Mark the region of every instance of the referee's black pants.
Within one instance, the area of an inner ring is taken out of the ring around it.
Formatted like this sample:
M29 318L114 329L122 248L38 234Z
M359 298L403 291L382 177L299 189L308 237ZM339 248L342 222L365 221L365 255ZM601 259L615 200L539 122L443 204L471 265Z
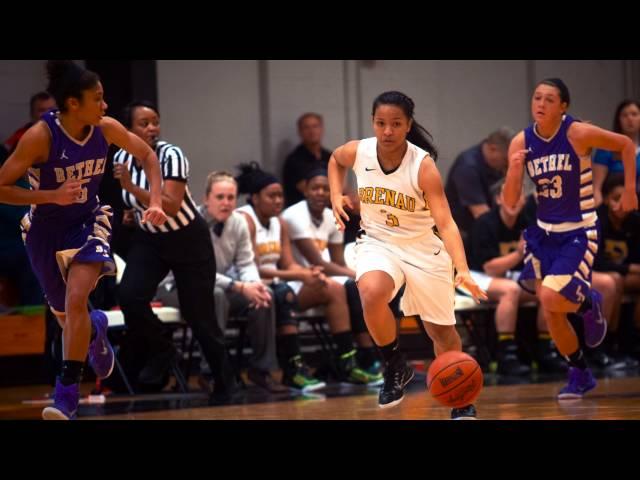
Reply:
M224 344L224 337L216 318L214 291L216 264L212 243L205 221L197 214L195 219L187 226L177 231L152 234L136 228L127 257L127 264L119 289L119 299L129 334L145 342L148 350L158 352L172 348L171 341L165 337L163 325L154 314L150 305L159 284L171 270L174 274L182 317L190 326L211 369L215 382L215 392L224 392L235 382L234 375Z

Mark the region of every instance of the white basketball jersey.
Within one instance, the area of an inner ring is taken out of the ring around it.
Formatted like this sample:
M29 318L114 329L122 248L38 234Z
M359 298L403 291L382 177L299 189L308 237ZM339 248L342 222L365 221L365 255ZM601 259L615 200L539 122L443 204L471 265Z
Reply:
M380 240L412 240L432 232L434 221L418 182L419 169L422 161L428 152L408 142L407 151L398 168L392 172L385 174L378 160L376 147L377 139L374 137L360 140L353 169L357 179L360 202L361 225L367 235Z
M256 245L257 249L256 262L259 267L265 267L277 269L277 264L281 255L281 226L278 217L276 216L270 218L268 228L265 228L258 219L252 206L247 204L235 210L246 213L253 219L256 230Z
M330 243L335 244L343 244L344 234L337 229L331 209L325 208L323 212L322 222L318 223L313 219L309 210L306 199L286 208L282 215L282 219L287 223L289 235L292 245L292 252L296 262L305 267L309 267L310 264L295 244L295 240L308 238L314 241L322 257L326 261L331 261L328 246Z

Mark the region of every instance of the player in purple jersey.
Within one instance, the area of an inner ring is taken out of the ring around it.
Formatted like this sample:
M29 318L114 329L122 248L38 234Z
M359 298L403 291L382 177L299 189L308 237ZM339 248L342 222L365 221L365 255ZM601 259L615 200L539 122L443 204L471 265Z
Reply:
M597 251L598 224L593 191L590 153L593 147L620 153L624 164L625 188L622 200L622 209L628 212L638 208L638 200L636 194L635 147L629 138L574 119L566 114L570 101L569 90L561 79L554 78L541 81L536 87L532 98L531 109L534 123L514 137L509 148L509 165L504 188L504 202L514 206L520 196L525 169L535 184L538 201L537 223L526 230L525 266L520 278L521 286L530 291L534 290L539 299L551 335L558 349L570 364L568 384L557 394L559 399L577 399L596 386L596 381L587 365L576 334L566 315L576 312L583 317L586 346L594 347L601 343L606 333L606 321L602 313L600 294L591 287L593 261Z
M104 170L108 146L113 143L130 152L141 160L151 186L150 208L144 212L144 221L159 226L167 220L161 205L161 176L157 157L153 150L114 119L104 116L107 106L99 77L93 72L83 69L71 61L48 61L47 66L49 84L47 89L54 97L60 110L49 111L24 134L15 150L0 170L0 202L19 205L32 205L31 212L22 220L23 236L33 268L42 286L51 309L63 328L63 359L62 371L56 382L54 406L45 408L42 416L46 419L75 419L79 398L79 390L84 362L87 357L98 378L106 378L113 370L114 354L106 335L107 319L102 311L87 312L88 297L101 276L115 274L115 266L110 253L110 207L98 204L97 191ZM28 172L31 187L30 191L13 184Z

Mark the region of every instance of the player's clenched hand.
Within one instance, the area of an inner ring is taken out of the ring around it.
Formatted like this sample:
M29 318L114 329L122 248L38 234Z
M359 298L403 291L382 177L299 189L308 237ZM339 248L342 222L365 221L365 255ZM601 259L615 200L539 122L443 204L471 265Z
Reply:
M54 192L53 203L64 206L76 203L81 203L81 200L84 194L82 185L89 182L91 179L79 179L71 178L58 187Z
M527 152L528 154L528 149L524 149L514 152L509 158L509 163L510 165L519 166L524 166L524 162Z
M336 226L340 231L344 231L345 227L344 221L349 221L349 217L344 208L345 205L353 210L354 206L351 200L348 196L339 194L334 197L331 202Z

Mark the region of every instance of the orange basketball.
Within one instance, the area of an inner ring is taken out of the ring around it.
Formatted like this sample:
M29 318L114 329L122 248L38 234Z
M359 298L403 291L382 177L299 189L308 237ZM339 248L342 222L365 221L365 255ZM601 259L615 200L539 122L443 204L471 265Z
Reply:
M427 376L427 389L436 400L448 407L459 408L471 404L478 397L483 385L483 376L481 368L474 358L465 353L457 351L448 351L438 356L430 365Z

